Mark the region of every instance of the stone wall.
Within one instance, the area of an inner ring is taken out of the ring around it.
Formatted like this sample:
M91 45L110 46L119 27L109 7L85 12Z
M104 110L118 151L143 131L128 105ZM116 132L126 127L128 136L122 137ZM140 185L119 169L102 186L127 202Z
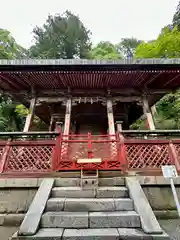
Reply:
M25 179L27 180L21 179L0 179L0 226L19 226L23 220L24 216L28 209L36 193L42 179Z
M167 186L159 187L160 186L155 187L151 187L147 186L148 187L143 187L144 191L145 194L148 199L150 204L154 211L155 210L175 210L176 208L176 206L173 197L171 188ZM180 199L180 187L176 187L177 193Z
M27 189L29 188L8 188L2 189L1 187L0 192L0 211L1 215L3 213L26 213L29 207L29 206L33 199L37 190L37 188Z
M170 182L162 177L138 177L145 194L157 218L161 219L165 219L178 218L178 214L177 212L175 203L170 185ZM178 197L180 201L180 178L178 178L174 180Z

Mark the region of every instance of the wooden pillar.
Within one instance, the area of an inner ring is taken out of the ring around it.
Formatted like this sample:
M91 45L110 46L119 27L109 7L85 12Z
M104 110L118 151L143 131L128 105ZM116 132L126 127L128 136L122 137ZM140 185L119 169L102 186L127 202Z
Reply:
M149 105L148 101L146 97L143 97L143 111L146 117L148 125L150 130L155 130L155 126L153 118Z
M64 134L63 139L64 141L65 139L65 141L69 139L70 126L71 120L71 116L72 102L70 98L68 100L67 98L66 107L65 118L64 127L63 136ZM68 157L68 142L64 142L62 145L63 151L61 154L63 158L64 158L68 159L69 155Z
M117 129L118 133L122 131L122 125L123 121L116 121Z
M55 121L53 116L51 115L50 124L49 125L49 129L50 133L52 131L54 131L54 127L53 129L54 123Z
M29 112L26 118L26 120L23 132L28 132L30 129L31 125L33 121L35 108L36 100L36 98L32 98L30 104Z
M117 152L117 148L116 148L117 146L115 142L112 142L116 139L115 134L115 126L114 122L113 107L112 101L113 100L109 99L107 101L107 109L108 123L109 133L110 135L114 135L115 136L110 136L110 140L112 140L112 141L110 144L110 150L111 156L111 160L114 160L114 157L116 160Z
M69 98L66 103L66 111L65 115L64 130L64 135L69 135L70 128L71 118L72 103L71 99Z
M113 100L109 99L107 101L107 112L108 122L109 134L111 135L115 135L115 126L114 121L113 108L112 101Z

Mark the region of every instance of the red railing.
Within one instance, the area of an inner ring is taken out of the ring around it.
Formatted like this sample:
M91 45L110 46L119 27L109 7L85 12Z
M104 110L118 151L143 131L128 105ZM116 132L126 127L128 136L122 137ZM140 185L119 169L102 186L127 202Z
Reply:
M113 170L124 170L124 164L123 160L119 156L121 145L119 140L118 135L91 135L91 132L86 135L79 135L61 136L61 149L59 159L58 158L57 170L78 170L82 168L86 169ZM83 159L86 158L99 158L103 161L100 163L94 163L78 164L77 161L79 159Z
M160 170L162 165L168 165L175 164L178 168L178 170L180 170L178 162L179 162L177 152L173 143L173 141L171 142L167 140L127 140L125 141L126 151L126 157L128 165L128 170L131 170L139 172L144 172L151 171ZM180 149L180 142L179 140L176 144L178 149Z
M180 130L160 130L158 131L122 131L123 136L125 136L124 141L125 150L124 151L128 167L127 166L128 171L142 172L145 173L150 172L154 173L157 172L161 172L161 166L166 165L175 165L178 171L180 172L180 136L179 138Z
M87 169L112 170L119 170L123 172L132 171L142 173L147 173L149 172L156 173L160 172L162 165L166 165L175 164L180 173L180 140L171 136L173 133L178 135L180 131L123 131L114 135L91 135L90 133L86 135L73 135L65 136L60 133L31 133L0 133L0 137L6 136L7 141L0 141L0 174L15 174L19 175L23 174L46 173L60 171ZM76 160L85 158L99 158L103 161L99 163L93 163L79 164ZM148 135L148 139L144 139L144 135ZM29 139L35 136L35 140ZM170 139L166 138L170 134Z
M16 174L16 173L24 175L30 173L43 173L55 171L53 163L54 159L56 159L57 152L56 149L56 143L55 136L60 135L57 133L49 133L43 132L39 133L33 132L35 133L1 133L0 136L5 136L9 138L7 141L0 141L0 173L11 173ZM35 140L29 140L28 137L33 137L38 138ZM42 139L42 137L48 139Z

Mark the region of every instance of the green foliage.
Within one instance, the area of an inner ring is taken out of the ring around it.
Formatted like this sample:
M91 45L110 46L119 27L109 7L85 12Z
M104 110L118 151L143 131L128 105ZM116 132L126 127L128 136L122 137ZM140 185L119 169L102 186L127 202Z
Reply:
M18 114L16 110L16 106L10 98L5 96L1 96L0 99L0 131L21 131L23 126L23 120L21 116L21 115Z
M107 41L102 41L97 44L91 51L91 53L90 55L92 59L121 59L124 57L128 57L129 55L133 56L134 53L136 48L141 42L141 41L134 38L123 38L121 42L117 44L112 44L111 42Z
M11 98L6 96L0 95L0 131L21 131L23 127L24 120L22 116L16 110L16 105L12 100ZM11 35L9 31L2 29L0 29L0 59L14 59L19 58L17 59L24 58L26 55L26 51L24 48L17 44L15 40Z
M135 53L136 49L138 46L142 41L132 37L133 38L123 38L119 44L116 45L118 46L116 46L119 52L121 52L124 57L129 57L129 56L133 57Z
M16 110L17 114L23 117L26 117L28 113L28 109L22 104L18 104L17 106L16 104Z
M137 47L135 57L138 58L179 58L180 56L180 33L176 26L172 31L169 27L165 27L167 28L164 28L158 37L157 40L151 41L147 43L143 42Z
M2 29L0 29L0 59L10 59L21 58L25 57L26 52L24 48L17 44L15 40L11 35L9 31Z
M180 2L179 2L175 13L173 17L173 22L172 22L174 27L177 26L179 30L180 28Z
M174 124L173 122L174 127L179 129L180 127L180 91L175 92L177 93L171 93L164 96L157 104L157 109L160 117L161 115L162 119L173 120Z
M158 37L157 40L151 41L147 43L143 42L136 48L136 55L135 53L136 58L176 58L180 57L180 32L177 27L172 28L169 26L165 26L161 31L161 32ZM176 128L180 128L180 93L178 90L176 93L172 93L165 96L156 104L157 106L157 110L158 114L155 117L156 128L165 129L169 128L170 129ZM142 128L142 124L138 123L136 124Z
M48 127L40 118L35 115L33 121L32 129L30 130L35 131L41 131L45 130L44 131L48 129ZM20 116L22 121L24 127L25 120L28 113L29 115L29 110L23 105L22 104L18 104L18 106L17 104L15 110L18 116Z
M130 129L135 130L141 130L139 129L143 130L146 130L147 129L145 120L139 119L137 121L133 123L130 127Z
M96 46L92 49L91 54L90 53L92 59L119 59L123 57L118 53L118 52L117 48L110 42L107 41L103 42L103 41L99 43L98 42L97 46Z
M34 58L57 59L62 58L66 59L79 58L88 58L88 55L91 48L90 34L91 34L89 30L85 28L83 24L80 20L78 16L75 15L68 11L67 11L62 15L58 14L54 16L49 15L43 27L38 27L34 28L33 33L34 33L35 45L30 48L29 55Z

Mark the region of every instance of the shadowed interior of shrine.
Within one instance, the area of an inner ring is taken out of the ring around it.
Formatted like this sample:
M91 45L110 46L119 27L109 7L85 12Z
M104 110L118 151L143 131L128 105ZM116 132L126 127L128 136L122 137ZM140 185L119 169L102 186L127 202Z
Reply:
M86 132L88 131L94 132L98 131L100 133L107 133L108 128L107 111L106 104L100 101L96 100L95 102L90 98L89 98L91 102L85 103L86 99L81 97L77 97L80 103L72 104L72 108L71 119L72 126L71 131L78 133L86 129L82 130L85 125L89 126L89 131L87 127ZM135 102L135 103L131 102L125 103L118 102L113 105L114 121L122 121L123 129L129 129L129 126L134 122L141 116L143 115L143 110L141 105ZM53 111L54 116L58 116L60 122L64 122L64 118L66 110L66 106L59 102L54 103L44 103L39 106L36 106L36 112L38 112L46 122L49 126L50 122L50 115ZM96 126L100 130L95 130ZM98 95L97 98L98 100Z

